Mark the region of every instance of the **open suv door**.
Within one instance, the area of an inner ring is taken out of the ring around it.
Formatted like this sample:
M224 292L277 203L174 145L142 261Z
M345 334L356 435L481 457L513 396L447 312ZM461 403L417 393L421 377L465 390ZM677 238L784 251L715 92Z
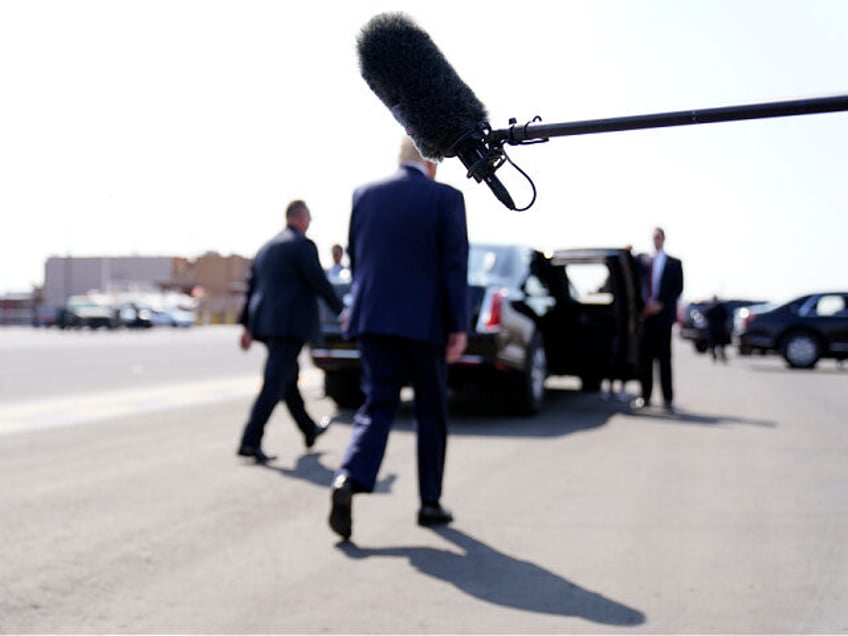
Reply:
M616 248L558 250L551 258L551 266L562 273L567 281L569 301L558 305L555 315L550 317L544 331L549 344L550 375L579 376L584 391L597 391L604 377L628 380L638 377L642 300L638 263L629 250Z

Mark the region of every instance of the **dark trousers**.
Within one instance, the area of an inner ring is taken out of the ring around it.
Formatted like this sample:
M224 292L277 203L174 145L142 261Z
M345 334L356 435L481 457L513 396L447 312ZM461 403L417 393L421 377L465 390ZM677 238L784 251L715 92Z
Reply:
M655 318L647 318L644 323L644 330L640 355L640 369L642 393L642 397L646 403L650 402L653 391L654 361L658 361L661 388L664 403L669 404L673 403L673 393L671 355L672 325L661 322Z
M305 434L312 431L315 425L314 421L306 412L304 402L297 385L299 370L298 358L304 344L302 340L275 338L266 340L267 356L264 369L262 389L255 400L242 436L242 445L260 449L265 425L278 402L284 401L299 429Z
M418 482L421 502L425 504L438 503L441 497L447 439L447 406L446 387L447 369L444 348L408 339L385 336L362 335L358 339L363 371L362 389L365 395L365 402L354 417L352 436L345 453L339 473L347 475L359 491L372 492L385 451L390 430L399 409L401 388L409 382L414 389L414 403L413 410L416 422Z

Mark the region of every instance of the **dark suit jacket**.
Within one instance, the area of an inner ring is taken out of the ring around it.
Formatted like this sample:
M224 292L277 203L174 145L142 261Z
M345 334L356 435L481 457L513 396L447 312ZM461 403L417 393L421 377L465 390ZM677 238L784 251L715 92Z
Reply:
M257 253L251 265L245 302L239 322L246 327L254 338L261 341L271 338L292 338L304 341L311 339L318 331L318 295L336 312L340 313L344 306L335 293L321 265L315 244L295 229L289 226L263 246Z
M464 200L461 192L449 186L435 182L413 167L405 166L388 179L365 186L355 192L349 231L349 255L352 274L352 303L347 334L352 337L362 334L399 336L440 346L445 344L449 333L467 331L467 272L468 244Z
M655 299L662 304L663 308L660 314L656 316L657 321L664 325L669 326L673 325L677 317L677 305L683 290L683 273L681 260L666 254L666 260L660 280L659 289Z

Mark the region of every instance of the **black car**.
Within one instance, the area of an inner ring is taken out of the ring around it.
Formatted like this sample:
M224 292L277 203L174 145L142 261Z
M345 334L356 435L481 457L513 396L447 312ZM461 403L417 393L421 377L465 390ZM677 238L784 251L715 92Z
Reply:
M585 391L596 391L604 378L636 378L641 304L635 259L627 249L560 250L548 256L537 249L513 246L472 244L469 251L469 306L468 345L461 359L449 368L449 385L455 390L480 385L511 394L516 409L531 413L541 410L545 391L544 384L547 376L578 376ZM325 371L325 393L343 407L354 407L361 401L359 355L355 343L344 339L332 312L323 306L321 341L310 348L314 364ZM343 299L348 295L349 283L335 283L335 289Z
M691 340L695 349L699 354L708 351L709 341L709 333L706 315L707 310L713 305L713 300L688 303L680 316L679 323L679 335L683 340ZM725 331L728 335L732 334L734 329L733 320L734 313L739 309L764 303L764 301L737 299L721 300L727 309L728 318Z
M791 368L813 368L821 358L830 358L842 361L848 359L848 292L826 292L805 295L778 306L751 307L744 318L738 338L739 353L745 355L754 352L776 352L783 356Z
M118 326L114 310L108 305L97 299L93 299L86 296L71 296L64 307L57 311L55 325L61 329L73 329L88 328L94 330L102 328L107 329L112 329Z

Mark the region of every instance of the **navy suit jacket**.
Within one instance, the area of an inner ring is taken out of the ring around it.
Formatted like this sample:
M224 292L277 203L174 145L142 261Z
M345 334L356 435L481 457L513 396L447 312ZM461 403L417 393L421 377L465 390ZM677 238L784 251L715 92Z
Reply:
M240 323L245 326L255 339L262 341L272 338L291 338L305 341L309 340L317 333L319 322L318 295L338 314L343 308L321 265L315 244L294 228L289 226L259 249L251 265L245 302L240 318Z
M655 299L663 305L662 312L655 317L659 322L667 326L673 325L677 317L677 305L683 290L683 273L681 260L666 254L666 261L660 279L659 289Z
M414 167L404 166L390 178L362 187L355 192L349 230L349 254L352 277L352 302L347 331L349 338L364 334L397 336L440 346L446 344L448 333L465 332L467 328L467 273L468 243L464 199L461 192L447 185L435 182Z

